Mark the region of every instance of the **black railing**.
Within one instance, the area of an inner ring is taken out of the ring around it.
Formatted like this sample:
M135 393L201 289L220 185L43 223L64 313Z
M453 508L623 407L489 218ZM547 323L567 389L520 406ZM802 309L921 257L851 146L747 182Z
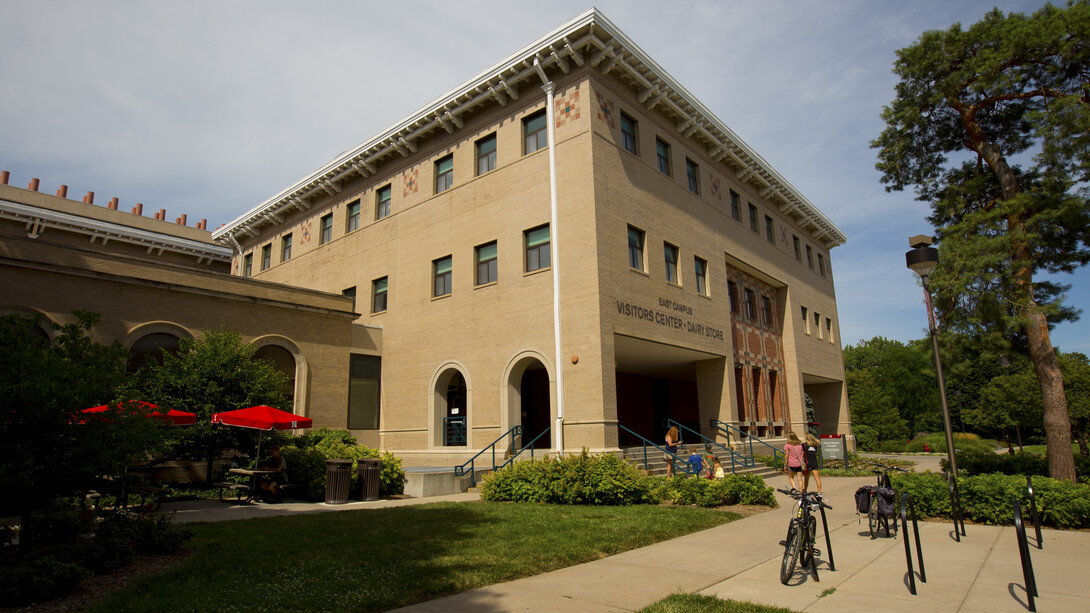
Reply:
M1028 603L1028 607L1031 612L1036 612L1036 610L1034 598L1039 596L1035 580L1025 528L1022 518L1020 502L1016 499L1012 501L1015 528L1021 560Z
M713 446L717 447L730 455L731 461L731 473L736 473L736 463L740 463L743 468L754 466L755 462L751 455L747 458L727 447L693 429L678 422L672 419L667 419L667 425L677 426L679 430L691 433L699 439L703 441L703 445L706 450Z
M953 475L948 475L948 482L952 516L954 523L954 537L957 542L961 541L960 537L966 535L963 515L960 502L960 495L958 491L956 479Z
M754 458L753 442L763 445L769 449L774 459L774 469L779 470L780 463L783 452L754 436L730 424L713 418L709 423L711 428L726 435L729 446L730 438L733 430L739 436L740 442L744 445L748 444L749 448L749 458Z
M491 450L491 464L490 469L494 471L507 465L522 453L529 449L532 459L534 454L533 444L539 439L550 431L551 427L547 428L528 443L512 454L511 458L498 464L496 458L497 444L505 439L509 439L506 449L501 453L505 453L509 450L514 449L515 437L521 437L524 428L520 425L512 428L485 447L464 464L454 467L454 475L459 476L470 475L471 486L475 486L476 472L476 462L479 457Z
M916 553L919 564L921 582L927 583L918 526L918 520L913 500L910 494L904 493L901 498L901 525L910 585L910 591L911 595L917 595L915 575L911 550L908 537L907 524L907 510L911 507L912 525L916 548Z
M675 471L680 464L681 471L687 474L693 474L688 463L684 461L675 454L656 444L641 435L622 425L618 424L619 429L632 435L642 442L643 450L643 458L644 470L649 470L648 450L649 446L662 452L666 461L672 465Z

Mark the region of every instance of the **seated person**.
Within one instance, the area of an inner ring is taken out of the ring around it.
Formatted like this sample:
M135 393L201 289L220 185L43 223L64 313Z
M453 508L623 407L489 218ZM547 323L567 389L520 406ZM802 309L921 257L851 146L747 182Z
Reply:
M703 461L695 446L691 450L691 454L689 457L687 462L690 467L690 471L696 476L700 476L703 468Z
M282 486L286 484L288 480L286 471L287 467L286 460L281 456L279 446L273 446L270 449L270 457L260 466L260 470L274 471L270 474L262 475L259 484L259 489L268 494L266 498L270 498L276 502L281 502L283 498L282 491Z

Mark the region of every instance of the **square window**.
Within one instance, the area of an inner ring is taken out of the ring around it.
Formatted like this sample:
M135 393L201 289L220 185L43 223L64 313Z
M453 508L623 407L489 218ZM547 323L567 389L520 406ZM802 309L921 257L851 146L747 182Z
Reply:
M360 218L360 200L355 200L347 205L346 218L346 233L351 232L359 228Z
M292 234L290 233L282 236L281 247L281 261L284 262L290 260L292 253Z
M679 252L678 247L664 242L664 248L666 275L666 280L671 283L679 283L677 267Z
M447 256L433 261L434 285L433 297L439 297L451 294L452 288L452 256Z
M641 271L645 271L644 264L644 248L645 234L643 231L628 225L628 242L629 264L631 268Z
M792 235L793 244L794 256L796 260L801 261L801 256L800 243L799 239L797 235Z
M435 162L435 193L437 194L447 190L453 185L453 155L451 154Z
M740 198L738 194L731 189L730 194L731 217L736 221L741 222L740 203Z
M733 281L728 281L728 292L730 304L730 311L733 313L739 313L739 308L737 292L737 284Z
M700 194L699 185L699 166L688 158L686 160L686 172L689 190L695 194Z
M389 215L392 195L391 185L387 185L380 188L376 191L376 220L381 219Z
M245 254L243 261L243 276L249 278L252 274L252 254Z
M756 320L757 317L755 300L756 296L754 291L749 289L744 289L744 300L746 311L746 315L747 319Z
M271 244L267 244L262 247L261 256L261 270L263 271L268 269L271 265Z
M772 217L765 215L765 233L767 241L771 243L775 243L774 222Z
M383 277L373 281L372 288L372 313L379 313L387 310L388 300L388 277Z
M622 144L625 150L638 156L638 125L636 121L626 114L622 112L620 115L620 120L622 136Z
M320 225L319 244L326 244L332 240L332 213L323 216L320 220Z
M477 265L476 274L476 284L479 285L496 282L498 278L498 246L496 241L475 247L475 252Z
M476 142L477 162L477 175L482 175L495 169L497 161L497 138L495 133L494 133Z
M670 145L658 138L656 138L656 153L658 165L658 169L667 176L671 176L670 149Z
M825 277L825 262L823 254L819 253L817 257L818 259L818 270L821 276Z
M814 268L813 256L813 252L811 246L807 245L806 248L806 252L807 264L810 269Z
M696 289L698 294L707 296L708 294L706 281L707 263L705 260L694 256L695 269Z
M756 205L749 204L749 221L751 230L755 233L759 233L758 218L758 211Z
M545 110L541 110L528 116L523 119L523 127L525 147L525 154L530 154L547 146L547 115Z
M525 258L526 272L529 272L550 267L550 229L548 225L544 225L524 232L525 242Z

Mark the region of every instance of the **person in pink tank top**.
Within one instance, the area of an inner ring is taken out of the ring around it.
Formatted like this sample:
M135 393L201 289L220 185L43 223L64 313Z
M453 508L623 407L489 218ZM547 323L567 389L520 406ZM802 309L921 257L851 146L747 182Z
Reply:
M785 472L787 473L792 490L796 490L800 488L802 482L796 482L796 478L801 478L805 463L804 449L801 441L793 431L787 434L788 441L784 446L784 451L786 463Z

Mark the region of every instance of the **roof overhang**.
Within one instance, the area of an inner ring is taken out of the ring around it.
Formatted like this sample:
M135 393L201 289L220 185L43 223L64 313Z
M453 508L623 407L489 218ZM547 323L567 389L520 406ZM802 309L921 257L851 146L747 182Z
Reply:
M314 196L339 194L346 179L375 175L378 162L392 156L408 156L416 152L418 140L436 130L453 133L462 127L462 114L485 104L505 105L519 96L518 85L528 79L540 84L535 62L547 71L569 73L574 65L580 67L588 65L606 74L613 72L636 91L640 102L650 110L657 107L675 120L678 133L704 143L709 157L731 168L738 180L755 184L761 196L775 204L781 212L795 217L800 225L829 248L843 244L847 237L840 229L730 129L599 11L592 8L421 108L397 124L347 152L212 233L213 240L235 245L246 236L257 237L262 225L281 223L286 213L309 209Z

